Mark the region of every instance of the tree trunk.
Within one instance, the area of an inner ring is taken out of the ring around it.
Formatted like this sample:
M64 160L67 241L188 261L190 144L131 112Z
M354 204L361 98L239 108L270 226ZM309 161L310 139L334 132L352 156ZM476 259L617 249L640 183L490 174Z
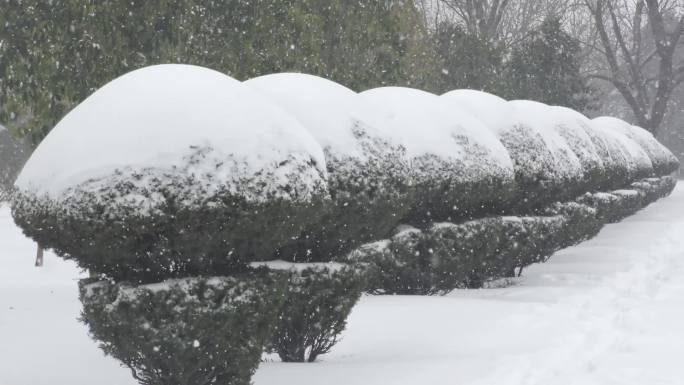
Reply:
M37 245L37 250L35 262L35 266L38 267L42 267L44 262L44 252L43 248L39 245Z

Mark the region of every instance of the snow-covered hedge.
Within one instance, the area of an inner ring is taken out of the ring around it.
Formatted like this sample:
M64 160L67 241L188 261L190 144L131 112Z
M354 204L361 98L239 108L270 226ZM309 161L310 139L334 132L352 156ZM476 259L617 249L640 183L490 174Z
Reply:
M633 176L630 173L630 163L627 158L627 154L614 137L604 133L603 130L597 129L592 121L582 115L579 119L582 123L581 125L589 137L601 160L605 171L605 177L597 190L602 191L619 188L627 185Z
M132 286L122 283L82 281L80 285L80 298L83 305L82 319L88 327L93 338L99 342L105 353L117 359L131 370L132 374L141 384L152 385L185 384L216 384L249 385L251 377L259 364L264 347L272 334L282 300L286 276L259 271L228 277L174 279L155 284Z
M351 262L368 264L369 278L368 291L375 294L416 294L427 295L445 293L457 288L472 287L482 287L490 281L518 275L524 267L534 263L544 262L555 252L594 237L606 223L615 222L635 212L661 197L668 195L677 183L674 178L668 176L659 178L650 178L632 184L630 189L615 190L608 193L588 193L572 201L554 203L540 210L538 216L502 216L485 218L458 223L437 223L424 230L402 225L391 238L363 245L349 254L347 258Z
M623 135L635 142L647 155L651 162L655 175L660 176L670 174L678 169L679 163L675 156L664 146L659 142L655 138L652 134L640 127L631 125L619 119L611 117L601 117L594 120L598 123L607 128Z
M674 171L679 162L650 135L617 119L599 118L591 121L575 111L528 101L507 101L479 91L457 90L440 97L414 89L386 87L357 94L331 81L303 74L281 74L265 76L242 83L211 70L185 65L160 65L135 71L109 83L68 114L39 146L18 178L12 207L16 222L38 243L78 262L81 267L115 278L151 281L174 276L227 273L253 260L328 261L341 257L360 244L384 238L399 223L408 223L424 229L441 220L454 222L495 214L535 215L554 201L570 200L589 191L624 188L637 180Z
M492 217L458 223L442 222L422 231L412 227L404 227L392 238L365 245L352 252L348 257L350 261L367 263L369 267L369 279L368 290L375 294L415 294L428 295L448 292L456 288L481 287L488 281L499 278L514 276L519 269L532 263L543 261L557 250L558 239L566 228L565 218L561 215L551 216L519 217Z
M648 178L631 184L630 188L640 191L643 196L643 200L647 205L659 199L666 197L672 193L677 184L677 179L671 176L663 176L665 177L653 178Z
M397 229L397 233L390 238L363 245L351 252L347 257L347 261L352 264L364 264L368 266L368 282L367 291L373 294L407 294L430 295L439 291L434 288L433 281L429 268L429 259L425 236L422 231L412 226L402 225Z
M314 362L319 355L327 353L335 345L346 326L346 319L364 291L366 275L362 266L355 266L337 263L302 263L273 262L264 264L272 269L285 270L289 278L288 285L273 336L267 346L267 351L277 353L283 362Z
M634 181L643 178L647 178L654 175L654 170L652 161L647 152L635 141L625 134L631 127L629 124L619 119L610 117L600 117L592 120L595 128L603 133L609 141L613 142L614 151L618 151L622 153L627 163L626 168L628 171L629 181Z
M508 152L513 162L517 187L515 199L511 201L509 208L515 206L521 211L537 208L550 201L566 197L574 191L582 176L579 160L569 148L567 144L547 123L553 119L548 116L553 113L544 110L543 106L527 102L513 103L487 93L471 90L455 90L441 96L455 106L463 108L485 123L488 128L494 132Z
M360 100L356 93L334 82L310 75L285 73L254 78L244 83L274 102L297 119L323 148L328 174L327 182L332 201L319 221L310 223L301 234L279 250L278 257L292 261L329 261L344 255L360 244L385 237L405 214L411 203L411 181L410 166L406 160L405 151L395 137L379 129L375 112Z
M397 87L384 87L363 92L360 97L367 103L372 104L382 111L382 127L400 138L406 149L415 180L416 193L412 209L406 221L414 224L471 217L500 210L509 199L514 187L514 177L512 161L502 144L486 126L467 112L447 103L436 95L413 89Z
M569 144L559 133L562 132L566 133L565 138L569 137L576 141L581 139L579 131L566 119L561 119L552 107L538 102L523 100L509 101L514 108L520 123L542 140L542 145L550 151L553 159L553 179L557 193L556 200L569 198L584 188L583 181L585 175L596 171L592 169L585 170L582 163Z
M553 129L560 137L564 139L568 146L576 156L580 162L582 174L582 182L580 186L580 191L595 190L604 187L610 184L609 180L612 173L617 172L616 167L610 160L604 148L596 146L595 142L598 138L592 138L598 136L593 131L590 120L585 116L578 112L565 107L553 106L555 107L545 107L553 110L553 121L550 122Z
M587 193L577 199L577 201L597 209L597 216L602 223L612 223L617 222L633 214L637 211L651 203L670 194L674 188L677 181L673 177L667 176L656 178L647 178L631 184L628 188L604 192Z
M388 87L355 93L331 81L303 74L276 74L241 82L211 70L187 65L161 65L138 70L112 81L71 111L41 143L18 178L12 200L13 217L28 236L109 282L81 286L85 320L106 351L123 361L143 384L220 382L230 384L247 384L269 330L276 328L268 347L287 361L310 360L332 348L366 280L358 265L368 266L371 293L441 294L458 287L480 287L493 279L516 276L527 265L545 260L557 250L594 236L603 223L617 220L670 193L675 181L666 175L678 168L678 161L649 134L622 121L606 117L591 120L574 111L529 101L507 101L486 93L461 89L439 96L413 89ZM280 272L246 274L250 263L281 260L291 264L289 289L275 289ZM351 265L301 265L295 263L339 261Z
M111 82L96 92L67 115L37 148L16 182L17 192L13 204L13 217L27 234L47 248L53 248L63 257L76 260L79 266L119 279L154 280L167 277L200 274L224 274L236 265L270 256L310 223L316 223L329 197L325 161L321 147L298 121L240 83L220 73L199 67L180 65L160 65L134 71Z

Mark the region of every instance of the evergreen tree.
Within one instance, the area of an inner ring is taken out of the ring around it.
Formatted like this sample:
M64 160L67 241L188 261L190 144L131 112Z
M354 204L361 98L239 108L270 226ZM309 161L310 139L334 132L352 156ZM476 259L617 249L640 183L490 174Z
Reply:
M390 0L349 2L345 0L311 0L313 14L320 15L323 70L319 75L329 78L357 91L382 86L390 85L420 87L429 87L436 65L429 41L429 36L421 14L412 0L404 1L394 1Z
M240 80L275 72L304 72L326 77L357 90L387 85L427 86L435 69L425 26L414 1L278 0L97 0L52 0L6 0L0 17L0 84L0 121L21 135L30 135L36 144L72 108L105 83L125 73L144 66L162 63L185 63L205 66L228 74Z
M582 76L579 56L580 50L579 43L563 30L560 20L556 18L548 18L521 43L518 47L514 48L507 66L507 77L509 82L507 96L511 99L530 99L553 105L561 105L581 111L591 110L594 102L592 92L586 78Z
M0 32L0 120L23 135L29 135L37 142L72 108L106 82L128 71L160 60L160 48L171 43L175 37L170 32L181 8L181 1L150 1L134 0L125 2L113 0L92 1L70 0L57 0L49 2L38 0L8 0L0 13L0 22L4 27Z
M461 26L450 23L440 23L434 33L433 38L441 68L438 72L440 93L456 89L473 89L485 91L496 94L500 93L504 88L502 80L503 64L504 55L502 50L493 43L489 41L467 33Z

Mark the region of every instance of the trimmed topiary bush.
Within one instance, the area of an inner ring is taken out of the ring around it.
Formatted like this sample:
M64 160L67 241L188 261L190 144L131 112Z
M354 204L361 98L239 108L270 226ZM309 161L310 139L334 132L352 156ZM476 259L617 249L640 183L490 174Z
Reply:
M367 273L368 281L366 289L370 294L407 294L430 295L439 292L433 286L431 273L429 267L429 253L425 235L419 229L409 226L400 226L395 234L389 239L363 245L349 253L346 260L350 263L367 265Z
M608 223L616 223L640 210L653 202L670 194L676 185L676 179L669 176L657 178L647 178L631 184L629 189L620 189L607 192L587 193L577 199L577 202L591 207L596 210L596 214L597 220L603 224Z
M636 190L615 190L608 193L588 193L578 199L578 202L591 206L597 210L597 219L603 223L615 223L633 214L644 206L645 203L643 194Z
M270 256L308 225L317 222L329 197L322 149L298 122L236 81L220 73L198 67L179 65L161 65L134 71L104 86L66 116L38 147L17 181L18 192L13 199L13 217L25 233L46 248L52 248L62 257L75 260L79 266L118 280L153 282L167 278L191 275L224 275L244 263Z
M553 158L553 179L555 183L553 200L567 200L582 192L585 187L585 171L579 158L565 140L558 132L562 130L569 132L569 126L563 127L557 127L565 121L559 117L557 112L554 108L542 103L526 100L517 100L508 102L515 110L520 123L539 136L546 148L550 151ZM575 130L575 139L579 139L579 132Z
M278 250L277 258L299 262L320 261L325 262L338 259L355 247L373 240L385 238L411 207L412 195L410 166L406 160L405 151L393 136L379 129L375 112L359 100L356 93L334 82L314 76L302 74L285 73L263 76L249 80L244 83L268 98L298 119L322 147L325 155L328 177L328 187L332 200L324 209L319 221L313 221L286 245Z
M551 205L544 210L544 214L548 216L560 216L563 220L562 226L557 231L549 232L550 240L548 249L553 251L548 256L561 249L572 246L592 238L598 234L603 224L597 217L597 210L587 205L577 202L572 201L570 202L559 202Z
M581 192L589 190L594 191L599 189L609 184L610 175L607 173L616 171L614 166L609 162L610 171L608 171L604 165L604 160L608 155L604 153L605 149L599 149L595 144L595 140L591 137L596 135L591 125L591 121L585 116L580 113L568 108L555 106L551 108L556 118L552 123L552 127L558 135L564 139L568 146L577 157L582 168L582 175Z
M655 176L662 176L674 173L679 169L679 161L670 150L661 143L649 132L638 126L630 126L629 131L625 133L628 137L638 143L647 154L651 160L654 170Z
M607 129L626 137L636 144L647 156L651 162L653 173L657 176L661 176L670 174L678 170L679 166L679 160L649 132L640 127L631 125L628 123L619 119L611 117L601 117L593 120L598 124ZM643 178L648 175L642 175Z
M623 128L622 133L637 143L648 155L652 163L655 175L660 176L667 175L676 172L679 168L679 160L673 155L671 151L662 144L649 132L638 126L629 126Z
M437 223L424 232L410 227L404 228L391 238L387 240L365 245L353 251L348 257L351 261L367 263L369 267L369 292L376 294L409 294L430 295L447 293L457 288L478 288L495 279L515 276L526 266L546 260L564 244L576 243L579 237L570 229L580 218L568 218L558 210L558 214L547 216L525 217L493 217L458 223ZM593 213L588 207L586 211Z
M82 320L88 327L93 338L97 340L106 354L115 358L130 369L136 380L145 385L183 385L192 384L249 385L251 377L258 365L265 345L274 329L286 282L286 276L266 272L262 270L225 277L175 279L148 285L132 286L125 283L85 280L80 282L80 298L83 305Z
M613 151L617 152L619 151L623 153L627 163L626 167L628 171L628 182L632 182L644 178L652 177L654 174L654 169L650 158L644 149L636 142L628 137L624 133L630 126L622 120L610 117L600 117L592 120L594 128L601 131L612 143Z
M677 161L653 139L620 121L603 118L590 121L575 112L528 101L510 102L476 91L456 91L441 97L407 88L381 88L357 94L333 82L302 74L271 75L241 83L216 72L192 66L166 65L137 70L106 85L67 115L45 139L21 173L12 199L14 219L31 238L98 276L81 283L83 319L106 353L122 361L142 384L248 384L265 344L285 361L312 361L332 348L346 324L346 319L365 286L372 293L439 294L463 287L485 287L490 280L519 275L525 266L547 260L555 251L593 237L605 222L618 220L673 190L673 178L649 178L672 170ZM609 188L610 194L594 193Z
M677 179L671 176L664 176L657 178L649 178L636 182L631 185L631 188L640 191L643 195L644 202L647 204L654 202L671 194L677 184Z
M404 218L404 222L421 227L434 221L453 221L480 216L486 213L499 213L510 198L514 188L514 177L512 163L503 145L480 121L461 109L432 94L414 89L395 87L385 87L365 91L360 94L362 99L377 106L383 113L383 127L400 137L406 149L414 175L416 193L411 212Z
M605 170L605 180L594 190L603 191L615 189L623 187L630 182L633 175L630 175L630 162L625 151L616 139L595 127L595 123L589 120L582 125L595 147Z
M463 108L484 122L488 128L494 132L508 152L513 162L516 186L516 193L507 206L507 212L526 215L542 208L551 202L571 196L581 178L581 167L577 158L558 135L554 133L551 127L539 126L532 117L511 103L494 95L478 91L468 90L455 90L445 94L441 97ZM543 115L549 115L550 111Z
M319 355L327 353L339 341L339 336L346 326L346 320L352 309L359 299L365 287L365 273L363 268L336 263L306 264L279 264L269 263L268 266L280 269L287 268L286 274L289 276L288 287L284 295L284 302L278 317L278 321L273 335L267 348L269 352L277 353L283 362L314 362Z
M513 244L514 240L519 238L525 230L519 218L509 217L498 217L469 221L461 224L443 223L437 224L431 228L427 235L432 251L431 269L434 277L434 285L440 292L445 293L460 287L482 287L487 280L505 276L515 268L514 253L516 248ZM507 248L502 248L505 238L510 242Z

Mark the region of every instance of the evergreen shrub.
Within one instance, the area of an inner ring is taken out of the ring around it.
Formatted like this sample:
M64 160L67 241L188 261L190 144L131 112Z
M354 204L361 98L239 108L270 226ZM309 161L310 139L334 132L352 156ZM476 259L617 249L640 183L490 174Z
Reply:
M286 272L289 278L283 303L273 335L268 345L267 350L278 354L283 362L314 362L319 355L328 353L339 340L340 335L346 326L346 320L365 288L365 268L358 266L353 266L336 263L329 264L299 264Z
M463 109L433 94L419 90L399 87L383 87L364 91L360 95L364 102L374 105L382 112L382 125L387 132L397 136L404 146L414 178L415 195L410 212L403 219L402 223L422 227L436 221L458 221L500 212L509 200L514 190L513 164L504 147L494 134L479 120Z
M571 224L579 228L580 214L592 214L592 209L566 210L577 217L568 217L559 209L556 215L525 217L491 217L459 223L438 223L424 231L413 228L405 228L389 239L365 245L353 251L348 257L351 261L367 263L369 267L368 292L375 294L407 294L430 295L447 293L457 288L478 288L495 279L515 276L525 267L531 264L544 261L563 245L576 242L581 237L568 230Z
M80 281L80 298L83 305L82 320L105 353L115 358L128 368L137 381L146 385L186 385L190 384L249 385L251 377L259 364L263 350L275 326L286 283L286 276L260 270L225 277L173 279L157 283L139 286L88 279Z
M405 149L394 138L377 127L376 112L361 101L355 92L330 80L310 75L294 73L281 73L252 78L244 83L295 117L318 143L323 150L327 171L327 185L331 199L322 209L318 220L310 221L300 233L278 251L276 258L296 262L326 262L338 259L359 245L386 237L410 208L413 190L410 166L406 159Z
M17 192L13 198L12 210L14 219L27 235L46 248L50 248L63 258L75 260L80 267L113 279L141 282L155 282L166 278L201 275L223 275L246 263L274 253L276 249L301 232L303 227L318 217L326 200L325 185L315 185L313 199L308 198L304 187L300 190L298 185L300 174L311 172L311 164L306 160L291 159L296 167L282 167L283 171L290 170L290 184L273 190L272 198L264 200L246 199L254 190L263 189L264 182L279 172L281 167L265 173L257 180L245 180L238 188L228 183L216 188L191 175L159 173L153 171L122 173L101 180L91 181L72 189L59 200Z
M34 152L16 182L18 192L13 198L13 217L28 236L65 258L75 260L80 267L118 281L157 282L167 278L201 275L222 276L248 262L267 258L309 224L317 221L329 198L323 150L297 120L227 75L202 67L169 64L146 67L121 76L98 90L66 115Z
M400 226L398 231L391 238L363 245L349 253L347 261L353 264L366 264L368 270L367 274L368 280L366 290L372 294L407 294L430 295L438 292L433 288L431 272L429 268L428 249L425 234L419 229L409 226Z

